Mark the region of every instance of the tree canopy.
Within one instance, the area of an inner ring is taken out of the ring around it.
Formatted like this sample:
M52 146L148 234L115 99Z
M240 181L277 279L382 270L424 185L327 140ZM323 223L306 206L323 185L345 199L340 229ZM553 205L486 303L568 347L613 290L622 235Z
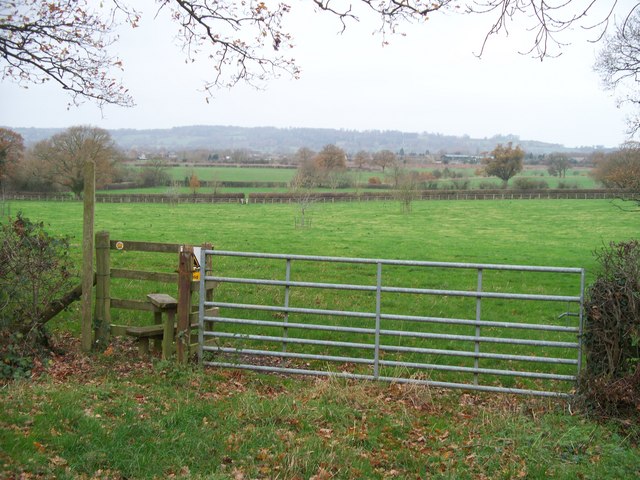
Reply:
M636 198L640 199L640 144L636 142L628 142L620 149L607 155L598 161L595 168L592 173L595 179L601 182L605 187L626 190L631 193L635 194Z
M176 24L176 34L188 61L203 60L210 63L212 74L203 87L209 92L216 87L229 87L241 82L257 84L283 74L296 77L301 73L296 60L288 53L294 44L291 34L285 29L285 21L293 7L281 2L220 0L214 2L199 0L156 0L156 12L138 12L133 3L120 0L93 2L86 0L0 0L0 67L4 79L11 79L25 85L53 80L71 94L74 104L88 98L100 104L133 105L133 99L116 74L123 64L111 50L117 40L117 27L123 23L134 27L148 17L166 15ZM401 33L403 24L423 22L437 11L458 11L490 17L483 46L491 35L506 31L512 20L518 20L523 30L534 33L530 53L540 58L554 53L554 46L566 43L558 37L571 26L594 27L605 25L617 3L613 0L551 2L547 0L472 0L467 4L454 0L357 0L335 3L330 0L310 0L318 13L336 17L343 30L352 22L366 16L375 16L384 43L388 34ZM604 14L597 9L605 5Z
M0 128L0 188L2 185L3 178L11 175L12 170L22 157L24 150L24 144L22 136L16 132L4 128Z
M549 154L546 160L547 168L548 173L552 176L556 176L562 178L566 178L566 173L570 166L570 162L568 156L563 153L559 153L555 153Z
M483 159L484 167L486 174L490 176L495 176L503 180L505 188L509 180L523 169L523 161L525 153L519 146L513 147L511 141L505 146L500 144L491 152L491 156Z
M98 185L109 180L115 162L119 159L119 154L109 133L105 130L96 127L76 126L36 144L33 149L33 154L41 163L41 175L51 182L69 189L79 198L84 188L84 165L86 161L95 161L96 181Z

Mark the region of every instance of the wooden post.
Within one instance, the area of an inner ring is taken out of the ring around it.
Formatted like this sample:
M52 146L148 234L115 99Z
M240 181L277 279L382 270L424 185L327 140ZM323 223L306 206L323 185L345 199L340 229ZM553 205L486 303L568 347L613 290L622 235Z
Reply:
M189 246L182 246L179 257L178 280L178 307L177 312L178 316L177 323L176 346L177 358L179 363L186 363L188 354L188 346L190 342L190 324L191 302L191 285L193 269L193 247Z
M106 347L110 340L110 326L111 322L110 311L110 252L109 233L105 231L101 231L96 234L96 299L94 325L95 329L95 344L96 348L102 349Z
M173 350L174 333L175 325L175 309L167 310L163 331L162 348L162 359L167 360L171 357Z
M81 347L84 352L89 352L92 347L92 311L91 307L92 303L91 299L93 283L94 216L95 198L95 162L87 160L84 165L84 194L83 217L83 253L82 276L81 319Z

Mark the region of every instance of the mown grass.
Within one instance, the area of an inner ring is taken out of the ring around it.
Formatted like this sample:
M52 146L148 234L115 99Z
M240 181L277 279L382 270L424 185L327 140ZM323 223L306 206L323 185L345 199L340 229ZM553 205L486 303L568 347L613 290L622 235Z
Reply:
M86 359L73 352L52 362L49 375L36 381L15 383L0 390L0 474L5 478L220 478L351 479L374 478L593 478L632 478L640 474L636 447L611 425L595 423L578 414L571 414L566 403L501 396L460 394L421 387L252 375L234 371L202 371L160 363L137 362L125 345L119 344L106 355L98 354Z

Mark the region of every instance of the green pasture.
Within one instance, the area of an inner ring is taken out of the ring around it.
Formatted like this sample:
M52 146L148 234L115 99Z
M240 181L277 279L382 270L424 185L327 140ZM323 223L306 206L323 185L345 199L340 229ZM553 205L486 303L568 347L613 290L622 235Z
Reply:
M170 176L173 180L183 180L194 174L202 181L231 181L254 182L289 182L295 174L296 168L271 168L249 167L213 167L171 167L167 169Z
M231 370L201 370L139 360L122 339L106 352L85 357L72 352L49 361L50 376L0 388L0 478L314 478L318 479L405 478L566 478L638 478L637 428L592 420L563 402L501 395L481 395L410 386L261 375ZM638 237L639 215L622 211L609 201L566 200L516 201L415 201L411 214L403 214L398 202L315 204L310 211L311 227L295 229L295 205L216 205L97 204L96 230L109 230L112 239L125 240L125 250L111 252L113 266L171 272L176 270L176 255L142 254L126 250L126 240L198 244L211 241L216 249L280 253L417 260L584 267L590 282L597 267L592 252L610 242ZM82 203L12 202L12 211L46 223L51 232L73 236L73 257L80 259ZM384 266L383 279L398 286L474 289L476 272ZM575 278L486 271L482 288L535 293L575 293ZM467 317L475 312L475 301L428 298L391 294L382 298L384 311L414 313L427 309L435 315ZM374 266L330 264L318 267L293 261L292 279L361 284L375 282ZM572 317L556 318L566 305L483 302L483 315L516 317L524 323L542 319L562 325L576 321ZM309 304L314 308L371 309L372 298L361 292L332 293L291 289L291 305ZM232 260L214 258L214 271L227 276L253 275L263 278L284 279L283 261ZM238 288L221 285L215 297L227 301L282 303L284 290L273 287ZM142 300L151 290L176 294L174 285L114 280L112 295ZM77 305L51 322L52 329L62 336L79 333ZM151 323L151 315L115 311L115 323ZM495 377L488 381L510 386L537 388L541 382ZM462 333L459 328L429 325L429 331ZM401 373L448 380L450 376L411 371ZM464 366L465 362L443 358L419 358ZM281 317L251 312L256 318L278 322ZM313 318L290 316L289 321L312 322ZM388 323L382 328L403 328L400 323ZM517 367L522 365L494 365L481 362L480 366ZM539 333L525 331L526 338L539 338ZM512 336L497 329L486 334ZM353 318L349 326L364 325ZM304 335L292 328L288 335ZM327 318L334 325L344 320ZM274 327L260 327L264 334Z
M313 205L306 221L311 220L310 228L295 228L294 218L299 214L294 205L202 205L98 204L96 208L96 230L109 230L112 239L144 241L195 244L211 241L216 249L275 253L472 263L535 265L587 268L588 280L592 278L595 266L592 252L609 242L633 238L637 235L640 218L617 208L610 201L414 201L412 213L403 214L398 201ZM531 274L486 271L483 281L485 291L579 296L579 276ZM469 290L476 289L477 271L400 267L384 267L384 285L404 287ZM475 319L475 298L419 297L407 294L384 294L383 312L404 315L421 315L425 311L436 317ZM485 301L482 306L484 319L565 325L575 325L575 317L557 318L568 310L576 314L576 307L552 302ZM294 289L291 294L292 306L372 312L376 300L370 293L325 291L316 289ZM292 280L375 285L375 266L328 264L320 266L302 262L293 264ZM54 232L81 237L81 203L15 203L13 209L22 209L26 217L47 222ZM219 276L255 275L260 278L284 280L285 261L215 259L214 269ZM216 294L219 301L282 305L284 288L223 285ZM175 257L129 252L111 252L114 267L174 272ZM115 280L111 293L117 298L144 300L147 292L164 291L175 295L175 285L155 285L149 282ZM415 329L432 333L474 335L473 327L416 324L387 320L381 327L392 330ZM575 351L557 352L555 348L513 350L513 345L482 345L483 350L495 353L538 354L575 359ZM331 338L346 341L371 342L367 334L330 334L306 330L295 333L301 338ZM150 315L115 310L113 323L150 323ZM529 332L517 332L518 338L572 341L572 334ZM420 360L470 367L473 359L425 357ZM329 324L352 327L372 327L361 319L327 318ZM432 348L464 349L470 346L446 340L431 341ZM535 384L491 377L487 380L509 386L537 388ZM59 328L78 331L73 312L57 322ZM393 345L416 346L419 340L393 337L384 340ZM485 328L483 336L515 336L512 330ZM279 321L279 316L266 312L251 312L251 318L266 321ZM505 369L518 366L503 361L486 360L483 367ZM313 323L317 318L300 315L290 317L291 322ZM278 335L277 327L260 327L261 334ZM434 372L431 379L453 380L455 376ZM554 371L572 375L576 366L566 366ZM326 347L321 353L340 356L340 349ZM255 348L250 341L233 347ZM217 330L235 331L230 326L218 325ZM354 356L370 356L370 352L358 351ZM388 353L387 360L398 360L397 355Z
M202 181L213 181L222 182L227 181L250 182L290 182L296 172L296 168L238 167L188 167L169 167L167 170L172 180L183 182L194 174ZM528 168L509 181L509 185L513 185L515 178L525 178L536 181L544 181L548 184L548 188L595 188L599 186L590 175L588 169L570 169L567 173L566 178L551 177L543 166L538 168ZM502 188L502 181L494 177L482 177L475 174L475 168L450 167L443 165L439 167L420 168L410 169L420 172L432 172L436 169L442 171L447 167L451 172L460 173L465 177L454 181L459 182L468 181L468 189L477 189L483 186L492 185L497 189ZM366 186L370 178L375 177L388 184L395 183L392 172L349 170L346 174L351 178L352 182ZM149 193L160 194L177 193L181 194L192 193L188 187L152 187L121 190L106 190L102 192L115 194L128 193ZM248 187L217 187L215 190L220 193L280 192L286 192L288 188ZM438 189L453 189L457 188L453 180L448 178L442 178L436 181ZM201 193L212 193L214 189L210 187L203 187L197 190ZM354 187L338 191L355 191ZM329 189L318 189L318 191L329 191Z

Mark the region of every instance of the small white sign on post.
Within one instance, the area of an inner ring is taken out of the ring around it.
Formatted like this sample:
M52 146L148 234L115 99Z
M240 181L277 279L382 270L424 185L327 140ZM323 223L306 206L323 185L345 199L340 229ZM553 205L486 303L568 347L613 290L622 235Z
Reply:
M200 265L201 247L193 247L193 252L192 256L193 262L193 280L196 281L200 280Z

